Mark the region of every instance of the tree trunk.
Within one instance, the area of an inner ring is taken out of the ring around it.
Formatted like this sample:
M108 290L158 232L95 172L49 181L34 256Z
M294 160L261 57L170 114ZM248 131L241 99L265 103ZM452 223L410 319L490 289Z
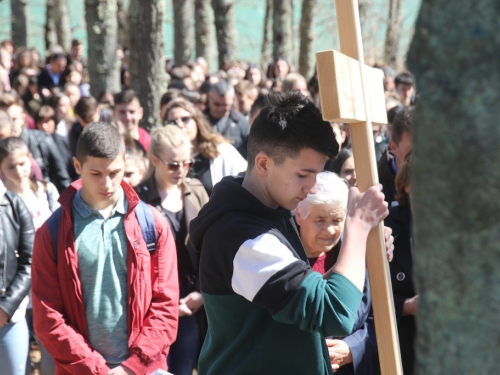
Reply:
M402 0L390 0L389 9L388 25L386 34L384 54L386 63L396 69L398 65L399 39L400 41L402 22L401 18L402 6Z
M47 0L46 7L46 12L45 35L45 47L46 51L52 51L58 43L57 38L56 28L54 16L54 12L55 0Z
M293 19L292 8L292 0L273 0L273 57L276 58L280 56L284 56L291 62L293 55L293 45L292 41L293 35L292 24L293 26L292 17Z
M163 28L164 0L152 0L148 1L136 0L131 0L129 8L129 22L130 32L129 36L130 46L130 63L129 67L131 78L131 86L137 94L144 109L144 115L140 125L148 130L159 123L160 103L161 95L167 90L167 83L163 55Z
M27 34L28 20L28 0L11 0L11 22L12 40L16 48L22 46L28 46Z
M191 59L192 53L192 22L191 24L193 10L192 5L192 0L173 0L174 31L174 60L177 65L182 65L187 63Z
M271 61L270 52L270 47L271 37L270 32L272 15L273 5L273 0L266 0L266 6L264 22L263 39L262 47L261 52L261 63L262 67L267 67Z
M194 6L195 18L195 43L196 57L202 57L209 61L210 33L209 13L210 9L210 4L209 0L195 0Z
M212 5L214 13L214 21L215 25L219 56L218 57L219 69L227 70L232 62L236 61L236 34L234 14L233 5L235 0L212 0Z
M72 37L72 33L71 24L68 6L67 0L55 0L53 10L53 17L55 21L55 29L56 31L58 44L65 50L63 51L69 52L71 47Z
M123 48L129 48L128 34L127 10L125 8L125 0L117 0L117 12L118 34L118 44Z
M88 47L88 68L90 79L91 92L96 98L101 91L105 90L116 92L120 90L119 63L116 53L117 45L117 5L116 0L85 0L85 17L87 25Z
M313 53L314 31L313 21L315 9L318 0L303 0L302 5L302 15L300 25L300 40L299 63L299 73L307 78L310 76L313 65Z
M500 83L498 25L499 3L491 0L456 0L452 6L446 0L423 0L408 58L408 66L414 75L419 89L417 112L413 122L412 206L414 211L415 269L417 288L420 295L417 330L417 373L426 375L470 373L497 374L500 336L499 314L500 308L500 182L498 145L500 141L500 128L497 121L500 116L498 81ZM464 171L473 171L472 179Z

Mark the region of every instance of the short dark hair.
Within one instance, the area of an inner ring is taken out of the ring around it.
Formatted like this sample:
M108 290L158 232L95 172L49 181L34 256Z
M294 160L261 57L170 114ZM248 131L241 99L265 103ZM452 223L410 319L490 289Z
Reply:
M339 153L336 159L332 161L327 162L327 167L326 169L339 175L346 160L353 156L353 153L351 149L345 148L339 152Z
M99 158L113 160L119 156L125 154L125 146L123 138L120 134L116 127L109 123L105 122L95 122L86 126L78 139L76 150L76 156L80 163L84 163L89 156Z
M48 59L49 62L55 61L61 59L66 59L66 55L60 52L56 52L51 54L50 55Z
M215 92L219 95L223 97L227 95L234 95L235 93L234 86L229 83L230 82L224 79L221 79L210 87L210 93Z
M259 95L252 105L250 111L250 117L253 117L256 113L261 111L267 104L267 100L265 95Z
M98 104L95 98L91 96L83 97L79 99L75 106L74 111L75 115L78 115L81 119L87 123L94 121L94 116L97 110Z
M121 104L129 104L135 99L140 103L139 99L134 90L130 89L126 89L122 91L116 94L115 93L114 100L115 106Z
M267 97L267 105L256 118L251 128L248 140L248 167L250 171L253 167L256 155L260 152L265 152L278 164L283 163L287 157L296 157L303 148L310 148L333 159L337 156L339 149L333 130L329 122L323 120L320 110L302 94L293 92L286 95L272 92Z
M392 125L392 134L391 139L397 146L402 138L405 131L411 135L411 129L412 117L415 107L405 107L399 111L394 118Z
M397 75L394 81L396 86L399 84L403 84L414 85L414 80L411 74L407 73L408 72L404 72Z

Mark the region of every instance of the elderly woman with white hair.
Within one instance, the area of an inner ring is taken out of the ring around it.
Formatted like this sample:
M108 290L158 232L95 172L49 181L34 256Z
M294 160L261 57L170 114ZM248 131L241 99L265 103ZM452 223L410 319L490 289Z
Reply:
M304 200L300 202L296 210L296 221L300 228L300 236L311 266L313 270L324 274L334 265L341 249L341 239L347 212L348 190L347 183L335 173L327 172L322 172L317 175L316 188L316 194L309 194ZM332 363L332 370L338 374L370 375L374 373L372 363L377 351L373 316L371 310L370 284L366 273L363 297L351 335L342 338L330 339L326 340ZM390 229L385 229L386 248L389 262L392 258L393 240Z

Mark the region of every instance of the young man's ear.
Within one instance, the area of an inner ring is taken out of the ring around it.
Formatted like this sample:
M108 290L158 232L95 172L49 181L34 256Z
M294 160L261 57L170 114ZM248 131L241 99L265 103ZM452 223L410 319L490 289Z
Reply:
M259 176L263 177L267 176L269 171L268 170L271 160L271 159L268 154L262 151L256 155L254 168Z
M73 157L73 162L75 170L77 173L77 174L81 175L82 170L82 166L78 159L75 157Z
M391 140L390 139L388 146L390 151L394 154L394 153L397 148L397 146L395 142Z

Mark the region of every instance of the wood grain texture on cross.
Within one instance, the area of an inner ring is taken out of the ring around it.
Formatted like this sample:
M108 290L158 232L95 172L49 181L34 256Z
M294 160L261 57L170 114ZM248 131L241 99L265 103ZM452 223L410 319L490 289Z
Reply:
M351 142L355 164L358 189L363 192L378 182L378 177L372 128L372 123L387 124L382 76L379 70L365 66L363 52L357 0L335 0L339 30L341 53L334 50L323 51L316 54L318 77L323 118L328 121L350 123ZM386 257L382 224L370 232L367 242L367 261L381 371L383 375L403 375L395 316L389 267Z

